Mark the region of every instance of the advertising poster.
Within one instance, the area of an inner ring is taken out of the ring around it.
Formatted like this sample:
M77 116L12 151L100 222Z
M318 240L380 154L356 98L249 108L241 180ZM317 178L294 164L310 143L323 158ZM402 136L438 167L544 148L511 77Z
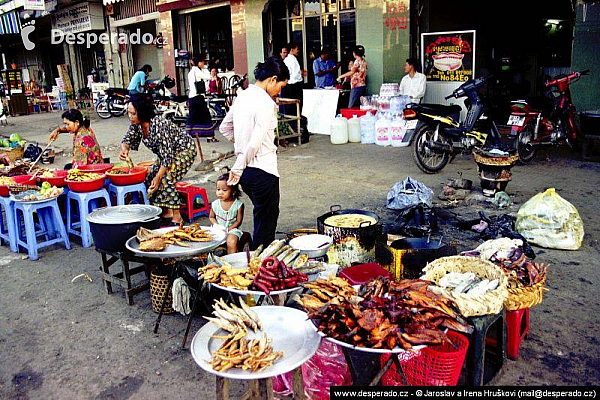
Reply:
M428 82L465 82L474 77L475 63L475 31L459 31L455 32L448 32L426 33L422 33L422 50L423 72L426 76Z

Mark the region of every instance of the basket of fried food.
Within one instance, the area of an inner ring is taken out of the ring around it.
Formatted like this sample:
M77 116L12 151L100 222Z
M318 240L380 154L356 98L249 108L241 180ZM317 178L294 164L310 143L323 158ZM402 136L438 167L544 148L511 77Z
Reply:
M437 259L427 265L423 270L425 275L421 278L434 282L432 290L454 300L464 317L468 317L495 314L500 312L508 295L507 287L508 283L507 277L501 268L490 262L475 257L461 256L450 256Z
M535 263L525 254L523 241L519 239L500 238L498 239L489 240L478 246L475 250L463 253L463 254L478 257L484 260L488 260L501 268L507 276L508 280L508 296L505 302L506 311L515 311L532 307L542 302L544 292L549 290L544 286L547 278L548 265L541 263Z

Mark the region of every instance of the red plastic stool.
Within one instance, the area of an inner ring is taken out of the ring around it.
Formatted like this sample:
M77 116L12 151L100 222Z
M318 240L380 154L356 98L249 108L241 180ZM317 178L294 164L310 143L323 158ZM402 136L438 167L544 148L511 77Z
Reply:
M177 191L185 197L185 204L181 208L181 213L187 220L192 220L203 214L209 217L210 211L210 205L206 190L203 188L195 186L187 182L179 182L175 185ZM199 208L195 208L196 201L200 199L203 201L203 206Z
M515 311L506 311L507 337L507 357L512 360L517 360L521 341L527 337L529 333L529 308Z

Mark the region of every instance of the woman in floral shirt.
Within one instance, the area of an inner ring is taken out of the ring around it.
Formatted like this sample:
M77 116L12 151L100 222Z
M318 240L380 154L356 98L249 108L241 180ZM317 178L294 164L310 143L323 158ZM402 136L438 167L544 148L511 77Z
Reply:
M366 76L368 68L368 65L364 57L365 53L365 48L361 45L357 45L352 52L355 59L352 69L338 77L338 81L342 81L346 76L351 76L351 89L348 108L356 107L360 106L360 97L364 94L366 87Z
M63 113L62 116L65 126L55 129L50 136L49 141L51 142L55 141L60 133L68 132L73 133L73 152L72 167L75 168L79 166L98 163L102 163L103 159L100 147L93 131L90 127L90 123L89 119L84 119L82 113L78 110L72 109Z
M190 136L171 122L155 115L151 99L141 97L129 103L128 114L131 125L122 142L120 156L123 161L128 158L130 149L138 150L140 141L157 156L157 160L148 174L146 180L149 196L152 204L163 208L163 218L171 220L173 224L179 224L182 220L180 212L181 201L175 186L185 175L192 165L196 156L196 148Z

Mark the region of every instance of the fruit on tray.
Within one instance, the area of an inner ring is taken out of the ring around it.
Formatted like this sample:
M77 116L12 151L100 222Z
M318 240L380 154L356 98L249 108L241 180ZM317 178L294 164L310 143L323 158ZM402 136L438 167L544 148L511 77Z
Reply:
M22 201L35 201L47 199L52 198L58 196L63 193L63 189L55 186L49 186L49 184L43 187L38 190L28 190L14 195L14 199Z

